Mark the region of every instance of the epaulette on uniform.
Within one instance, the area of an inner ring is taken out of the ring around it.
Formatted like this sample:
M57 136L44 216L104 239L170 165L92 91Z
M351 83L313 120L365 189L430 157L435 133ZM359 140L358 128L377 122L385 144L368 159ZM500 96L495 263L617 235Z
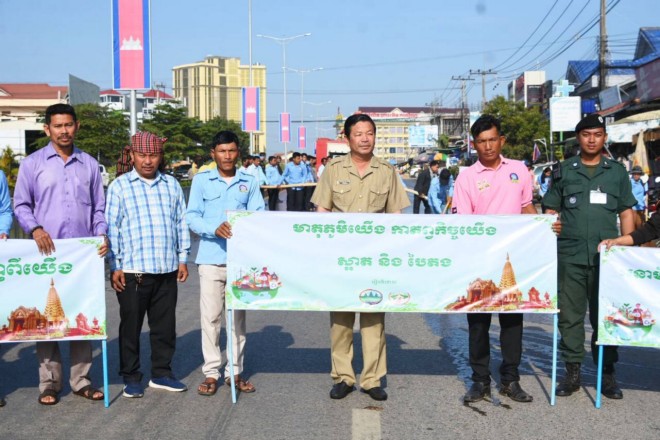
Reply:
M330 160L327 164L326 166L335 166L343 161L345 155L340 155L342 156L336 156L331 159Z
M393 169L394 168L392 164L391 164L385 159L378 157L376 157L380 164L388 167L391 169Z

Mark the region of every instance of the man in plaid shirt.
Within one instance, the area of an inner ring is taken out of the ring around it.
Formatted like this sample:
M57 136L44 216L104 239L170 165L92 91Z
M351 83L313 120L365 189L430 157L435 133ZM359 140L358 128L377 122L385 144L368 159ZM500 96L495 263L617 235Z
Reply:
M181 188L176 179L159 171L163 158L163 144L166 140L147 132L137 132L131 139L130 157L133 169L112 182L107 191L106 215L111 249L109 255L112 287L116 290L120 308L119 347L120 359L120 374L124 380L123 396L130 398L142 397L144 392L141 382L139 340L145 312L148 316L151 346L151 379L148 386L171 391L186 391L186 386L175 378L171 370L171 361L174 354L176 338L175 323L175 311L177 299L177 282L183 282L188 278L187 261L190 245L189 231L185 219L185 199Z

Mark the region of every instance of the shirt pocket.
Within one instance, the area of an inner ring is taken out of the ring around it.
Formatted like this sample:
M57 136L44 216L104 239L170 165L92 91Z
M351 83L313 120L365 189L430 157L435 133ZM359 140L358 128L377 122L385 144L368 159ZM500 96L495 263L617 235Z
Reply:
M332 201L335 206L342 212L347 212L352 200L353 196L350 185L345 185L335 184L332 188Z
M584 193L582 185L566 185L562 190L563 206L567 209L578 209L585 203L584 198Z
M204 218L216 219L221 217L222 213L222 207L223 201L222 192L215 188L207 188L202 195L204 202Z
M77 202L84 205L92 205L92 198L90 180L87 176L74 176L74 184L73 193L75 197Z
M246 209L249 197L249 193L247 192L238 192L235 196L235 205L236 203L235 209Z
M389 193L389 189L373 189L369 191L369 200L370 212L384 212L386 205Z
M607 197L606 204L603 206L607 211L615 213L618 211L619 203L620 190L618 186L613 183L608 182L600 188L602 192L606 193Z

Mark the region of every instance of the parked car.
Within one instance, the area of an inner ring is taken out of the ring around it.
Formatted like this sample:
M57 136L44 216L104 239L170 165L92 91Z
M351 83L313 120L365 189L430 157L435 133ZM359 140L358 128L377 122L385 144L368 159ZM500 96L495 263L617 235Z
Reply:
M414 165L410 168L409 173L409 177L411 178L416 178L418 174L420 170L421 172L421 167L417 165Z
M102 179L102 183L104 187L107 187L109 184L109 175L104 165L100 164L99 165L100 172Z
M185 165L180 165L174 168L173 171L172 175L178 180L189 180L189 172L192 166L191 164L183 164Z

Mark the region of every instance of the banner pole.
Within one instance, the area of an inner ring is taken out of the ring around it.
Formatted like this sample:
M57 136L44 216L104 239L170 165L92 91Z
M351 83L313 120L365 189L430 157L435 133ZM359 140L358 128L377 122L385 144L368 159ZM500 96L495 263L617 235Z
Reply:
M107 347L107 339L103 339L102 342L103 380L104 394L104 402L105 408L108 408L110 404L109 395L109 389L108 370Z
M557 350L558 328L558 313L555 313L553 321L553 346L552 369L551 392L551 405L554 406L556 402L556 392L555 394L556 386L557 364Z
M233 309L227 307L226 308L226 315L227 349L227 355L229 368L230 378L230 382L232 401L235 405L237 401L236 392L235 378L234 367L233 338Z
M603 358L604 345L599 345L598 352L598 366L596 388L596 394L597 392L595 407L600 410L601 404L601 398L602 380Z

